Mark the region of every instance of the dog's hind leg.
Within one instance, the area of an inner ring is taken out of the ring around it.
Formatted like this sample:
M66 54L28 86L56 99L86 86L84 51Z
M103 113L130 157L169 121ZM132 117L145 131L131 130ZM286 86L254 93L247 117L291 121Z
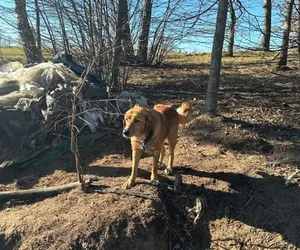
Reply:
M132 170L131 175L127 181L123 184L122 188L124 189L128 189L132 187L134 185L137 174L139 162L142 154L142 150L139 148L136 148L132 149Z
M155 185L156 187L159 183L158 178L158 173L157 175L158 169L158 162L159 164L158 160L161 152L161 149L156 149L154 153L153 160L153 165L151 173L151 183Z
M173 170L172 172L174 158L174 154L175 148L177 142L177 138L178 126L174 127L173 126L172 132L171 130L168 136L169 150L170 152L168 164L167 168L165 169L165 173L169 175L172 174Z
M158 165L158 169L163 169L164 167L163 161L165 156L165 148L163 144L161 148L160 155Z

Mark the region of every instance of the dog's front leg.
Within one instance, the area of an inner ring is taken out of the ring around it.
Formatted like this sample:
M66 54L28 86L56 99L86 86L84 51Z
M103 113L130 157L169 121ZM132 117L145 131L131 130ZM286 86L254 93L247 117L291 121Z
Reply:
M142 151L140 148L134 147L132 150L132 168L131 175L127 181L123 184L122 188L124 189L128 189L132 187L134 185L137 174L139 162L141 157Z
M159 185L158 176L157 171L158 173L158 166L159 158L161 150L160 149L158 150L156 149L154 153L153 160L153 165L151 173L151 183L155 185L155 186Z

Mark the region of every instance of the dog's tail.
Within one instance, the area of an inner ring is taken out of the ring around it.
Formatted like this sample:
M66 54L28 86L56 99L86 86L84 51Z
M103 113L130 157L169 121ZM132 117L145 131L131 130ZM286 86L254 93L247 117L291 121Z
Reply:
M179 123L180 125L184 125L188 123L193 120L192 115L192 107L189 103L185 102L177 109L177 113L179 114Z

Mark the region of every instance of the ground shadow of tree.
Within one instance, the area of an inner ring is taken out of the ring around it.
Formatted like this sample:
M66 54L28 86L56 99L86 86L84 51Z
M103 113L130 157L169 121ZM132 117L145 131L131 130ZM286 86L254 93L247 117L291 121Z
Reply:
M234 118L227 117L223 117L224 119L223 118L224 123L234 125L239 125L242 129L246 129L250 131L254 132L258 134L262 137L266 138L270 140L289 140L292 142L298 142L297 138L300 138L300 130L299 128L295 128L290 125L280 125L264 123L251 123L247 121L234 119Z
M169 223L170 229L175 229L172 236L174 241L180 242L180 236L186 235L186 230L189 230L190 238L186 244L196 247L190 249L199 249L200 244L202 249L208 249L212 243L211 234L207 223L218 219L227 218L240 221L250 226L261 229L267 232L282 234L283 239L297 247L300 247L300 222L299 211L300 203L299 199L300 195L300 190L298 186L293 186L287 189L284 185L285 179L279 176L270 175L264 172L257 172L257 178L247 176L243 174L219 172L208 172L195 170L187 166L174 168L175 173L203 178L204 177L223 181L227 182L233 192L224 192L211 189L205 189L194 184L184 184L179 194L168 188L174 184L170 178L160 174L159 177L161 184L159 188L159 196L166 209L170 221ZM196 227L192 228L185 227L188 215L187 208L194 207L195 197L204 195L208 205L202 218ZM87 173L99 175L103 177L128 177L130 172L129 168L110 166L98 166L87 169ZM135 185L145 184L149 184L150 172L144 169L139 169L138 175L141 179Z
M258 154L268 156L270 159L275 158L280 161L284 157L286 165L287 163L294 164L299 155L300 145L299 141L300 135L300 129L289 124L272 124L265 121L260 123L255 122L251 122L248 120L237 119L232 117L220 116L212 118L205 116L200 116L189 125L184 133L192 136L201 144L217 144L227 150L232 150L236 152L247 154Z
M15 182L18 189L28 189L32 188L37 184L41 178L52 174L57 170L63 171L67 173L72 173L76 172L74 156L68 148L65 153L58 159L49 164L42 164L38 166L34 164L30 164L24 167L18 165L0 168L0 184L10 184ZM130 156L130 141L124 139L121 135L121 131L116 130L104 137L100 140L92 141L91 145L81 145L79 149L81 156L81 162L82 167L87 166L93 161L106 155L118 154L128 156ZM42 159L42 155L29 160ZM83 168L83 175L88 174L84 171L87 168ZM47 151L52 151L50 147ZM73 181L77 181L76 177Z
M206 177L220 180L228 182L230 186L234 191L230 193L207 189L204 192L207 199L208 207L206 211L206 220L211 221L226 217L231 219L238 220L246 224L265 231L278 233L282 235L283 239L297 247L300 247L300 221L299 212L300 202L299 200L300 192L298 185L287 189L284 185L285 179L281 177L267 174L263 172L258 172L259 177L255 178L242 174L218 172L212 173L194 170L187 167L182 167L175 170L184 175L191 175L199 177ZM204 238L210 239L209 230Z

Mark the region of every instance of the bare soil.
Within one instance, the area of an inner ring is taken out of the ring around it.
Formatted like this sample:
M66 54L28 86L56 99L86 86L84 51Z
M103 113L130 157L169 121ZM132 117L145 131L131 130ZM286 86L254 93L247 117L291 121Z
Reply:
M201 113L208 76L208 64L174 63L171 59L169 64L159 68L139 68L134 70L128 89L134 91L139 91L153 102L180 104L183 100L191 101L195 110L195 119L180 130L175 159L175 173L182 175L183 184L179 191L174 191L174 176L166 176L163 171L159 170L161 186L153 187L149 182L152 159L146 155L141 161L137 183L131 190L121 190L121 186L129 176L131 164L129 142L122 138L119 130L81 149L82 164L85 177L99 176L98 189L88 194L76 189L51 198L26 201L11 201L2 205L0 213L0 249L175 249L300 249L300 189L297 178L289 188L284 187L285 179L299 166L300 152L300 74L298 70L273 73L258 57L257 61L242 64L237 60L224 64L220 88L218 117L209 117ZM77 180L70 154L66 153L62 158L48 165L14 171L7 169L0 169L0 191L36 188L69 183ZM202 215L196 224L193 223L195 216L193 209L197 196L202 200Z

